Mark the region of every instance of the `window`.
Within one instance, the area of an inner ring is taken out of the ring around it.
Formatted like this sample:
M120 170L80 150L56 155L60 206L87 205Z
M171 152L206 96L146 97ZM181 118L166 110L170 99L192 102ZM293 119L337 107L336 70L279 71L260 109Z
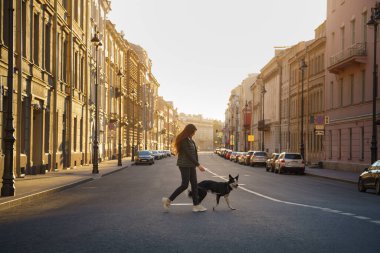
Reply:
M341 27L341 50L343 51L345 48L345 27L343 27L345 26Z
M356 25L355 23L355 19L351 21L351 44L354 45L355 43L355 25Z
M76 151L77 145L77 119L78 118L74 117L74 121L73 134L73 144L74 152Z
M365 70L363 70L361 71L361 75L362 83L361 81L362 87L361 86L362 90L361 88L362 93L362 102L365 102L365 91L366 81L365 83L366 74Z
M332 132L333 131L329 130L329 159L332 159Z
M361 127L360 132L361 132L360 137L361 135L360 140L360 160L364 160L364 147L365 149L364 141L365 143L364 136L364 127Z
M350 77L350 104L353 105L354 103L354 75L353 73Z
M35 65L39 65L39 14L34 14L34 18L33 23L34 27L33 36L34 37L33 44L34 48L33 53L33 60Z
M49 73L51 71L50 66L50 56L51 48L50 44L51 40L51 24L49 23L48 22L45 26L45 62L44 60L45 66L45 71L46 69Z
M367 18L368 20L367 16L367 12L364 12L362 15L362 25L363 33L362 37L363 36L362 40L365 44L367 41L367 22L368 22Z
M339 106L341 106L342 108L343 104L343 97L344 99L343 94L343 86L344 82L343 78L341 78L339 84L339 88L338 86L339 90Z
M341 133L341 129L339 129L338 132L338 157L339 161L341 159L342 143Z
M67 69L68 53L68 44L67 40L64 41L63 50L63 56L62 60L63 64L63 81L67 83L67 77L68 73Z
M348 160L351 160L352 158L352 128L349 128L349 149Z
M26 2L22 1L22 56L25 57L26 57L27 54L26 49L26 28L27 30L26 23L26 13L27 11L26 6Z
M333 87L334 89L334 83L335 82L331 81L330 86L330 105L331 103L330 109L334 108L334 94L333 89L334 91Z

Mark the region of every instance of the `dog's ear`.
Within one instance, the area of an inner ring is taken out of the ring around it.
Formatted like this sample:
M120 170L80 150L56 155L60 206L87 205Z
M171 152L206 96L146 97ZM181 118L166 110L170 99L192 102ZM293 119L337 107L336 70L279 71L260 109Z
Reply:
M238 180L239 176L239 174L234 178L237 180Z
M234 178L229 174L229 178L232 179Z

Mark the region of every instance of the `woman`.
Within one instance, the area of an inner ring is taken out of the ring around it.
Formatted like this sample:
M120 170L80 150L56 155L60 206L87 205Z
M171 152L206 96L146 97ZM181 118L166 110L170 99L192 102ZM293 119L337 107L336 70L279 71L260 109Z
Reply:
M180 194L187 189L190 181L192 194L193 202L193 212L202 212L207 210L206 208L199 204L198 195L197 183L196 166L201 172L205 171L205 168L199 164L197 150L195 142L192 139L192 137L195 133L197 129L194 124L188 124L180 134L176 138L174 143L174 147L175 151L178 155L177 165L181 173L182 182L180 186L175 190L169 198L162 198L162 202L165 209L168 210L172 201Z

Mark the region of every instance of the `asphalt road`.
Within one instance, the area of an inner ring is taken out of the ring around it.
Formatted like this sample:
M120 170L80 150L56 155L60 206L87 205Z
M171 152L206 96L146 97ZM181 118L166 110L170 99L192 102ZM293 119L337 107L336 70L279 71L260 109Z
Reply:
M204 213L193 213L190 199L183 194L175 200L168 213L163 211L160 199L164 196L169 196L180 183L180 175L175 163L175 157L157 161L153 166L131 166L124 170L33 202L0 212L0 252L250 252L379 252L378 235L380 231L380 197L372 193L358 193L354 184L302 175L282 175L266 172L263 167L248 167L227 161L214 154L200 154L200 161L210 172L198 172L198 181L206 179L221 181L229 175L235 176L239 174L240 188L230 194L231 205L238 209L234 211L229 210L223 198L217 210L211 211L216 199L213 195L208 195L202 204L210 210Z

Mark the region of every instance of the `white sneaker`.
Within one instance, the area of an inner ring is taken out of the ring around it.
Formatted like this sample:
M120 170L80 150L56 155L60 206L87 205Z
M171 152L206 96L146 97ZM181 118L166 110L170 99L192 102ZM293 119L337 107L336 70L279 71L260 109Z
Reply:
M207 208L206 208L201 205L197 205L193 206L193 212L203 212L207 210Z
M162 202L164 209L168 211L170 206L171 202L168 198L164 197L162 198Z

